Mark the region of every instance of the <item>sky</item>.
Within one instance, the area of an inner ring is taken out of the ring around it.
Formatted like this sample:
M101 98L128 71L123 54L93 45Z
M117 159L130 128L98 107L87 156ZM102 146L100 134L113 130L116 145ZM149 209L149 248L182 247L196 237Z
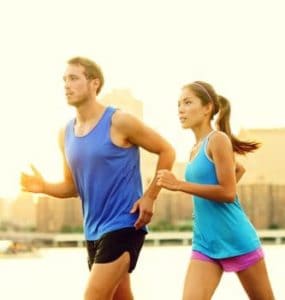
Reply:
M45 0L1 0L0 5L0 36L1 40L0 55L1 108L0 129L1 142L0 163L0 197L12 197L19 192L19 174L33 163L41 170L47 180L59 180L61 176L61 158L57 144L57 132L75 112L67 105L64 97L62 76L68 59L74 56L85 56L94 60L102 67L106 81L101 96L115 88L130 89L134 96L144 103L144 121L158 131L176 147L178 161L186 160L193 141L191 132L182 130L177 119L177 101L182 86L195 80L203 80L212 84L218 93L227 97L232 103L232 124L235 132L242 128L264 128L285 127L283 104L285 100L284 84L285 54L284 30L285 25L283 1L241 0L202 0L196 1L168 0L108 0L102 1L90 0Z

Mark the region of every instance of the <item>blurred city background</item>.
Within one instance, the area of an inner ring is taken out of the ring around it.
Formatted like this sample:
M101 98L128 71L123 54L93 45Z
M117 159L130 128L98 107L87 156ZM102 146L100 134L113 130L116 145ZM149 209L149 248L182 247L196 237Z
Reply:
M66 299L73 300L81 299L88 275L82 230L82 216L80 199L61 199L21 192L19 184L20 171L30 172L29 164L33 163L49 182L62 179L62 159L57 143L58 130L74 115L74 110L66 105L62 78L66 61L73 56L86 56L96 61L102 68L106 81L99 99L107 105L111 105L132 113L168 139L176 149L177 159L173 169L178 178L183 178L185 168L194 139L190 131L182 131L177 116L177 102L182 86L197 79L211 83L219 93L230 100L232 107L232 131L241 138L259 141L263 146L255 153L237 158L247 169L238 186L238 195L248 216L258 231L264 245L268 269L277 300L285 300L284 271L285 227L285 162L283 158L285 145L284 101L285 97L284 80L285 61L284 24L284 1L232 0L155 0L104 0L59 1L29 0L2 0L0 4L0 60L1 104L0 131L0 264L1 300L27 299L32 300ZM191 195L162 191L157 201L148 239L133 277L134 294L137 300L176 300L181 298L183 279L191 251L192 207ZM242 300L247 298L234 274L225 274L213 300ZM156 156L141 151L141 165L144 187L153 179ZM166 247L157 247L163 243Z
M285 128L262 128L258 129L243 129L237 134L241 139L256 140L261 142L262 146L256 153L237 158L245 167L247 171L238 185L238 193L242 203L249 217L257 229L276 229L285 227L285 162L281 160L285 138ZM82 221L81 202L78 198L58 199L44 195L35 195L21 191L14 199L0 198L0 225L1 231L22 231L55 233L60 232L66 233L77 232L82 232ZM154 230L177 230L183 231L191 229L192 203L190 195L163 190L156 202L156 210L150 228ZM143 103L133 97L129 90L113 90L101 100L105 105L110 105L120 108L133 114L143 120ZM141 165L144 186L147 186L152 179L155 172L156 156L145 151L141 151ZM177 161L174 166L174 173L180 178L184 177L185 162Z

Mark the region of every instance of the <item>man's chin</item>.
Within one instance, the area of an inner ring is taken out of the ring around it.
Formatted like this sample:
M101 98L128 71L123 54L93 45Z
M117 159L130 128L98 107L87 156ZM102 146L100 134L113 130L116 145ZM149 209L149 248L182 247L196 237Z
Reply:
M86 100L81 98L67 97L67 104L74 107L78 107L82 105L86 102Z
M75 101L71 99L67 98L67 104L71 106L76 106L76 101Z
M68 105L76 108L81 107L79 106L83 103L82 102L68 101L68 103L67 101Z
M187 124L181 124L182 129L190 129L191 127Z

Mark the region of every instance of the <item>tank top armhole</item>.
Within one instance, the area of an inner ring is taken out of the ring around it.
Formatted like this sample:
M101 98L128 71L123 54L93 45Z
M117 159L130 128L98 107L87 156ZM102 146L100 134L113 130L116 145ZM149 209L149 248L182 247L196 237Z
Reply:
M65 144L66 139L71 135L69 134L73 134L74 132L73 127L74 129L75 119L76 118L74 118L70 120L60 129L62 133L63 141L63 147Z
M117 149L121 150L138 149L138 146L133 144L131 146L127 147L122 147L117 145L112 141L111 136L111 132L112 120L114 116L115 113L119 111L123 111L119 108L111 107L109 107L109 124L108 139L111 145Z
M115 113L118 111L120 111L120 110L119 108L115 108L115 107L110 106L108 107L109 113L109 117L110 115L109 122L110 127L111 127L113 118Z
M217 130L212 130L214 131L211 131L205 139L203 150L204 150L204 153L207 158L210 162L214 163L213 159L209 156L208 152L208 148L209 140L213 133L217 132Z

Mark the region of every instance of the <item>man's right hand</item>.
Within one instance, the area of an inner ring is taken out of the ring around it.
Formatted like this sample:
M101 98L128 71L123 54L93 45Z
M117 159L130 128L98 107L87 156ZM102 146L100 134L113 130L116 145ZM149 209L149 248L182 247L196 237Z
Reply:
M23 172L21 174L21 179L20 177L22 191L37 193L43 193L44 191L45 182L42 175L41 174L32 164L31 167L31 168L33 172L32 176Z

